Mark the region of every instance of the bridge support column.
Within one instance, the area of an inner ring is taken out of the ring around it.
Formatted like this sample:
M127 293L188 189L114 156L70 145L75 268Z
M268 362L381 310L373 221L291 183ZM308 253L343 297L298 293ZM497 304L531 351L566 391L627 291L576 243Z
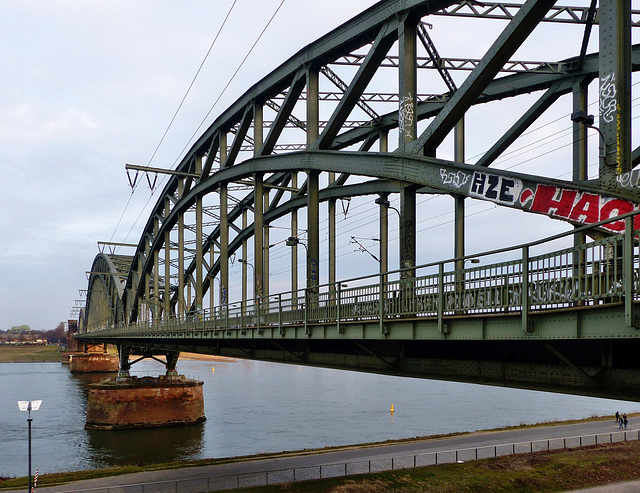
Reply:
M131 366L129 362L130 351L130 347L123 345L118 346L119 364L119 369L117 379L117 381L122 381L127 380L130 376L129 371Z
M70 371L73 373L98 373L115 372L118 368L118 357L107 353L107 344L95 344L85 343L84 352L81 354L70 355Z
M201 423L206 419L204 413L203 382L189 379L177 374L176 368L179 352L170 351L162 353L166 356L166 375L139 378L129 376L129 367L144 358L155 358L151 352L146 350L140 358L130 364L129 359L131 348L123 346L119 347L121 369L117 377L98 383L89 385L89 393L87 401L87 415L85 429L103 429L107 430L187 425Z

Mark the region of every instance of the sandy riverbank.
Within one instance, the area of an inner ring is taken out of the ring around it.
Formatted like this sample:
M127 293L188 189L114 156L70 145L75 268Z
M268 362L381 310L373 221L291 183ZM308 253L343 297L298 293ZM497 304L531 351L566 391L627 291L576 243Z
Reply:
M202 360L206 361L229 362L235 362L239 360L232 358L213 355L209 355L196 353L181 352L179 358L185 360Z

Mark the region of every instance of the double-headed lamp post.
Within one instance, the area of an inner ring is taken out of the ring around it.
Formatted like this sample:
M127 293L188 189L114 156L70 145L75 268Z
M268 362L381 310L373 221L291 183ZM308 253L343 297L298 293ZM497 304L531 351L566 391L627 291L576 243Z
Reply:
M36 400L32 401L18 401L18 404L20 411L28 411L28 420L27 418L28 426L28 493L32 493L31 468L31 425L32 419L30 416L30 411L37 411L40 407L42 400Z

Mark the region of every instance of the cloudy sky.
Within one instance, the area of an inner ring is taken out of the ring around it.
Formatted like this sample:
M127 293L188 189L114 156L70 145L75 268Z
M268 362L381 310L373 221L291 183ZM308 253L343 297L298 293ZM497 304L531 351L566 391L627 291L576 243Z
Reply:
M27 323L34 329L49 329L68 319L80 289L86 288L86 274L98 250L97 241L137 242L146 217L138 218L149 198L149 189L140 186L132 198L124 167L125 163L149 164L152 156L197 71L233 2L229 0L177 2L173 1L61 0L55 1L5 0L0 7L0 165L4 186L0 202L0 330ZM173 164L282 0L238 0L183 106L150 165L168 168ZM375 2L363 0L310 2L299 0L287 0L210 116L207 124L250 86L298 50ZM299 21L303 16L314 20L308 24Z
M0 202L0 330L27 323L34 329L50 329L68 318L81 289L86 289L88 271L102 241L137 243L150 206L158 199L143 185L132 196L124 166L126 162L170 169L182 156L185 146L244 91L300 49L376 2L369 0L307 2L303 0L237 0L222 31L164 141L159 144L234 0L143 1L87 0L4 0L0 6L0 165L4 186ZM478 34L439 18L435 20L432 36L449 56L481 56L484 48L467 37ZM580 30L575 44L559 44L547 35L521 49L522 59L557 59L578 55ZM275 17L225 93L221 92L275 12ZM497 118L491 122L498 133L509 127ZM535 235L535 228L517 221L515 226ZM478 250L494 235L479 235ZM470 229L492 221L476 219ZM560 130L548 125L543 131L552 134ZM571 124L565 117L560 128L566 130ZM550 54L539 55L540 46L546 47Z

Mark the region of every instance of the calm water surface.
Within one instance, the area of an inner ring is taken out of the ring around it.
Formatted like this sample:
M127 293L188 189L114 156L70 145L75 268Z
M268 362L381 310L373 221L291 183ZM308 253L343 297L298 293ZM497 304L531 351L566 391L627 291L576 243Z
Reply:
M97 468L115 465L156 463L176 460L234 456L380 441L436 434L484 429L513 425L627 412L640 412L640 403L636 403L484 386L252 361L216 362L180 360L177 367L181 374L204 381L206 423L197 426L148 430L108 431L84 430L87 384L106 377L93 375L72 375L66 366L56 363L0 363L0 476L27 476L27 413L18 411L17 400L43 399L40 410L32 413L32 470L42 473ZM146 360L135 365L131 373L139 376L164 374L164 366L154 361ZM389 413L392 404L396 413Z

